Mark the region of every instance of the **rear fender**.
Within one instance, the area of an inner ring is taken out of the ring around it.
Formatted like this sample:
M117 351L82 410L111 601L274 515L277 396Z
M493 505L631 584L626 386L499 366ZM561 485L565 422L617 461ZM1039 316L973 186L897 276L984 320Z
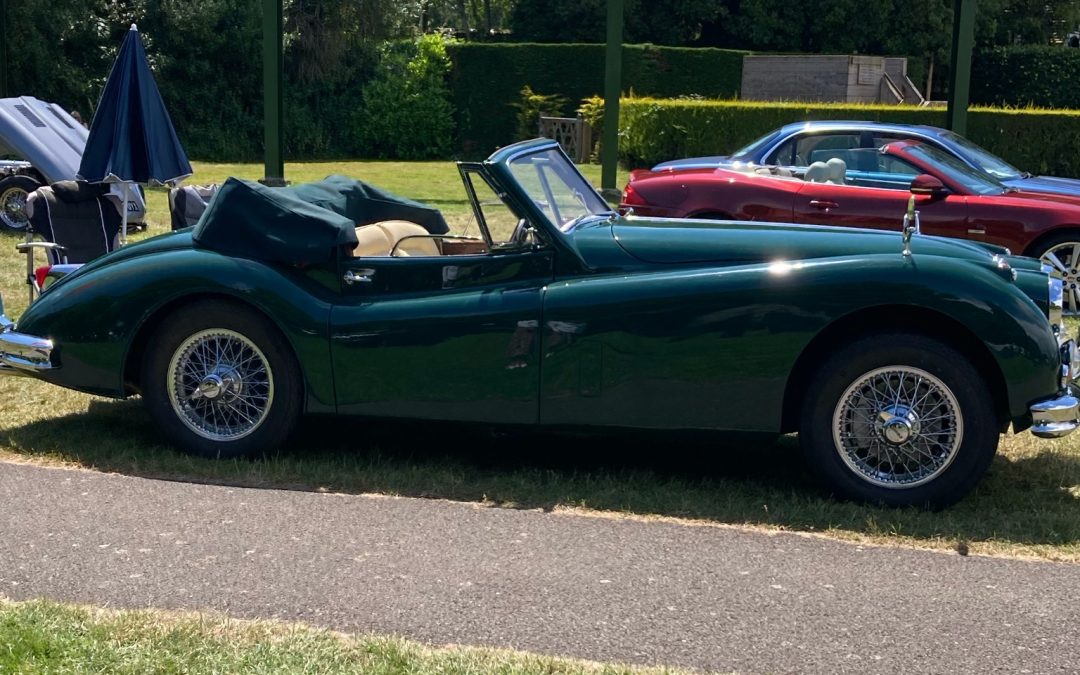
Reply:
M59 385L103 396L120 397L126 395L125 370L130 356L140 348L134 340L148 338L147 326L166 312L184 303L208 296L231 298L255 308L276 324L296 356L306 383L309 412L334 412L333 381L329 358L328 321L334 294L314 277L320 272L305 273L290 268L272 267L256 261L228 257L200 249L174 249L119 260L114 264L95 266L59 283L28 309L18 322L19 331L52 339L60 368L45 373L42 378Z

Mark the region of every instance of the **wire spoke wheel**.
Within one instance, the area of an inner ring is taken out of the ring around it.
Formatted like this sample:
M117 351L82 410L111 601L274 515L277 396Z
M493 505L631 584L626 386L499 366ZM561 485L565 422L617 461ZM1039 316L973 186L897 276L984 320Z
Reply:
M211 441L234 441L253 433L266 419L274 400L274 380L269 361L262 351L249 339L236 331L221 329L209 329L195 333L182 342L173 354L167 370L167 391L173 410L179 419L193 432Z
M28 192L20 187L9 187L0 192L0 220L6 228L19 230L27 227L28 219L26 213L26 207Z
M1065 316L1080 316L1080 241L1066 241L1054 245L1042 254L1041 261L1053 267L1053 273L1063 279L1063 306Z
M945 383L926 371L908 366L888 366L870 371L857 378L841 395L834 411L832 423L833 441L843 463L860 479L877 487L896 489L910 488L930 482L945 472L957 455L963 440L963 419L957 398Z

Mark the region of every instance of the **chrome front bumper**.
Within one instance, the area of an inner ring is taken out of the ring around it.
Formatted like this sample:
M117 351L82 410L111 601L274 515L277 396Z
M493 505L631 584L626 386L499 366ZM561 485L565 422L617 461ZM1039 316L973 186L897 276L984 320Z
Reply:
M1080 400L1070 395L1064 395L1056 398L1038 402L1030 406L1033 422L1031 429L1032 434L1041 438L1060 438L1076 430L1080 423Z
M1031 433L1041 438L1059 438L1069 434L1080 427L1080 401L1072 394L1073 382L1080 377L1080 354L1074 340L1066 340L1060 345L1061 365L1061 378L1062 394L1056 398L1040 401L1030 406L1032 421Z
M28 376L35 373L55 369L51 359L53 347L52 341L47 339L15 332L13 322L4 315L0 313L0 375Z

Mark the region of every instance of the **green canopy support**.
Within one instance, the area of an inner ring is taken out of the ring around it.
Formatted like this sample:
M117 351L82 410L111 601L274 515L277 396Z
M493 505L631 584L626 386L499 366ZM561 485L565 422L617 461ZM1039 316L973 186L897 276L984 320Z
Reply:
M605 68L603 134L602 138L601 159L602 168L601 187L606 190L615 189L618 155L618 138L619 98L621 91L622 67L623 8L625 0L607 0L607 35Z
M264 177L261 182L271 186L279 186L287 184L284 178L283 145L283 17L282 0L262 0L263 12L264 146Z
M951 53L952 70L947 111L947 128L961 135L966 134L967 113L970 97L971 62L974 43L974 29L976 9L976 0L954 0L953 35Z

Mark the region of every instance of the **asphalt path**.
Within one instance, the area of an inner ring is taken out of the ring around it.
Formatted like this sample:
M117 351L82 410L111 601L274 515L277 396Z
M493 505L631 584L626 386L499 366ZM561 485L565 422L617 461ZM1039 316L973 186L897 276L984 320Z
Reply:
M393 633L437 645L450 643L504 647L588 659L750 673L1080 673L1080 566L856 545L813 537L729 528L503 509L430 500L223 487L0 463L0 594L13 599L41 598L114 607L226 611L234 617L296 620L350 632Z

